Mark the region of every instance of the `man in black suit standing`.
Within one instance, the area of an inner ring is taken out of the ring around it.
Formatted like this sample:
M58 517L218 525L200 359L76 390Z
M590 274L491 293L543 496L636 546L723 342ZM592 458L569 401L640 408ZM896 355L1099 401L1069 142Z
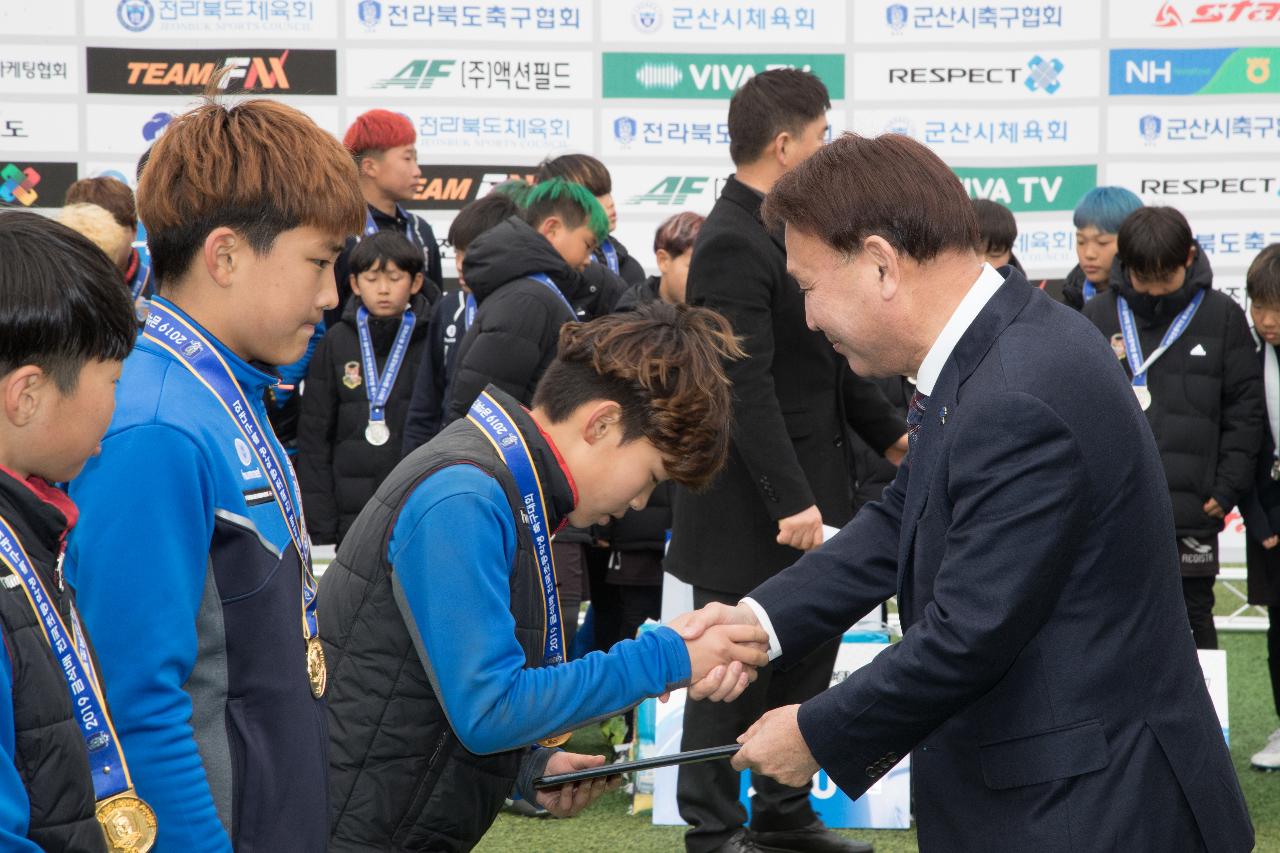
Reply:
M805 327L803 297L787 273L782 235L764 229L759 213L762 200L778 178L820 149L827 133L828 90L816 76L799 70L777 69L754 76L733 96L728 115L730 153L737 170L727 181L694 246L688 278L688 301L717 310L729 319L749 356L726 367L734 386L734 426L730 458L722 475L705 494L678 490L673 507L673 533L666 569L694 586L694 606L734 601L822 542L822 524L843 525L851 515L851 482L846 433L851 424L876 452L905 452L905 424L874 384L853 375L820 334ZM747 816L739 801L739 777L724 761L681 767L678 788L679 812L692 827L685 838L689 853L712 851L793 850L809 853L849 853L872 849L828 832L810 807L808 783L787 787L762 776L754 779L751 830L742 828ZM829 685L839 638L821 645L796 666L761 677L735 703L706 710L698 702L685 705L683 749L692 749L728 743L765 710L809 699Z
M687 637L709 622L759 623L771 635L770 653L785 662L825 643L874 605L897 594L904 637L843 682L806 702L769 712L743 734L735 764L795 785L823 767L848 796L858 797L911 750L915 809L921 851L1248 851L1254 842L1247 809L1200 670L1182 599L1172 509L1159 453L1129 381L1109 346L1087 319L1046 297L1012 269L1003 276L976 256L976 223L961 183L937 156L909 137L890 134L870 139L847 134L777 183L765 205L765 221L784 224L789 267L803 291L807 318L859 372L915 376L917 388L909 410L911 448L892 485L828 543L759 587L735 607L719 604L679 621Z

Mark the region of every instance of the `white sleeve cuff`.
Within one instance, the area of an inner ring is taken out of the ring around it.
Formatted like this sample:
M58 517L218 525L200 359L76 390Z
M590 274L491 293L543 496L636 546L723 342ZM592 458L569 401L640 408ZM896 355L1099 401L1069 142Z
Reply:
M768 659L770 663L782 654L780 643L768 615L761 605L749 597L745 597L739 602L750 608L769 637Z

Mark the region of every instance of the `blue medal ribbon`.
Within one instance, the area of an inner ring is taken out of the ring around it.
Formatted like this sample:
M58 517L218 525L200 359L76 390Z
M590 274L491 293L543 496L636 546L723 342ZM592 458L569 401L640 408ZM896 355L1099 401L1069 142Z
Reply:
M1090 281L1087 278L1083 286L1083 299L1086 303L1096 296L1097 292L1096 286Z
M1132 310L1123 297L1117 295L1117 310L1125 347L1127 360L1132 373L1132 386L1137 387L1144 387L1147 383L1149 367L1168 350L1185 331L1203 300L1205 293L1203 289L1198 291L1187 306L1176 316L1163 337L1159 346L1148 358L1144 358Z
M401 322L381 376L377 372L376 361L368 325L368 310L362 305L357 311L356 319L362 360L366 379L366 393L370 406L370 422L385 422L385 407L406 353L415 323L415 316L412 310L406 309L402 317Z
M405 220L405 237L422 251L425 262L429 264L429 250L422 239L415 226L415 217L409 213L400 205L396 204L395 209L397 214ZM368 236L378 233L380 229L374 220L372 212L367 205L365 225L363 235Z
M607 266L613 273L618 274L620 269L618 253L611 241L606 237L600 247Z
M470 328L474 321L477 309L477 302L474 294L468 292L465 297L464 322L464 331Z
M526 276L543 284L556 294L566 307L574 320L577 320L577 314L572 304L560 289L549 276L543 273L534 273Z
M311 549L300 504L295 504L294 494L300 494L294 470L282 450L277 452L274 435L263 430L233 373L214 345L188 321L175 312L166 300L155 299L146 321L143 336L165 350L203 384L225 409L262 465L291 538L301 558L303 578L302 585L303 637L308 640L319 635L316 611L317 582L312 570Z
M511 417L486 390L471 404L468 419L486 435L503 459L514 479L521 496L526 523L533 539L543 593L546 619L543 659L546 665L560 664L565 660L563 633L555 569L551 548L551 532L546 521L544 494L529 447Z
M86 744L96 800L100 802L132 789L132 782L119 741L107 709L103 694L74 605L69 606L72 631L68 631L56 606L13 530L4 519L0 517L0 561L9 567L21 581L25 592L49 643L67 685L76 720Z

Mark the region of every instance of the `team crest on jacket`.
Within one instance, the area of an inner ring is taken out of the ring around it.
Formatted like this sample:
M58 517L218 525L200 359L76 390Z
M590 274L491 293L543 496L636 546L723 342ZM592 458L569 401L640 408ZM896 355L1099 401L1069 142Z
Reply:
M362 384L361 367L359 361L349 361L344 366L344 375L342 381L346 387L353 390Z
M1122 334L1117 333L1111 336L1110 340L1111 346L1117 358L1122 360L1126 358L1126 352L1124 340Z

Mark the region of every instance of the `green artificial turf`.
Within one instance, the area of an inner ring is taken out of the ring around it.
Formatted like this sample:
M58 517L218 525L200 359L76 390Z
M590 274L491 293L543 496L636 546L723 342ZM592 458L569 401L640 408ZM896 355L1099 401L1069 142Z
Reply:
M1249 768L1249 757L1278 725L1268 682L1264 634L1222 633L1220 644L1228 653L1228 677L1231 750L1257 831L1257 852L1280 853L1280 773L1262 773ZM683 827L652 826L648 814L634 817L627 814L630 798L620 793L608 794L576 818L566 820L536 819L502 813L476 850L491 853L612 853L616 851L682 851ZM858 831L848 831L849 836L872 841L878 853L906 853L917 850L914 831ZM578 732L569 746L577 751L605 753L607 747L596 726Z

